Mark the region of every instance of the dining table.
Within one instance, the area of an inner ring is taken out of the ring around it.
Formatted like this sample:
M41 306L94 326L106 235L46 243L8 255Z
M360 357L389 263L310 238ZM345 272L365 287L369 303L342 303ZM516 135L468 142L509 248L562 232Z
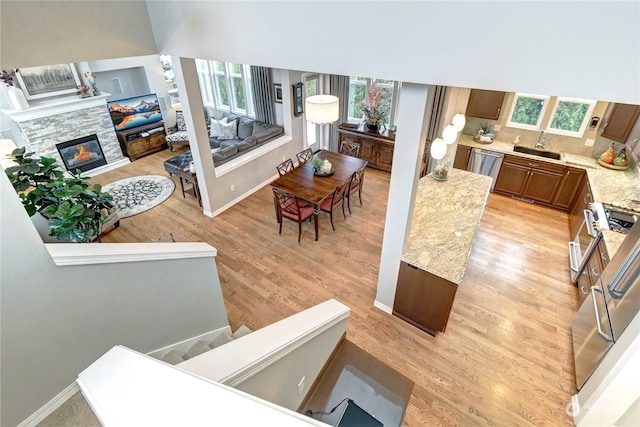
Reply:
M367 161L362 159L326 150L320 150L314 154L321 159L329 161L333 167L333 173L326 176L315 174L313 167L309 164L303 164L272 182L271 186L281 189L314 206L314 222L316 237L318 234L318 226L317 217L320 212L320 206L325 199L331 196L337 186L341 185L350 180L354 173L367 165Z

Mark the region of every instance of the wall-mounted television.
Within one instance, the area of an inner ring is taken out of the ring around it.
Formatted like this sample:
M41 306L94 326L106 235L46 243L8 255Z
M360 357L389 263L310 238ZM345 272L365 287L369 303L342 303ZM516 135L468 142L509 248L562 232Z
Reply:
M145 95L107 102L108 109L112 120L116 130L123 130L151 124L162 120L162 115L156 94Z

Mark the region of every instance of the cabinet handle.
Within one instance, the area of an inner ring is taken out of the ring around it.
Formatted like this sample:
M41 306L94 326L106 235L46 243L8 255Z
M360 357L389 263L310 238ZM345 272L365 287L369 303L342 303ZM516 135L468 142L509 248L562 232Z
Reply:
M592 197L590 193L586 193L584 197L583 198L584 203L587 204L593 201Z
M603 131L604 133L604 131L608 125L608 122L606 122L603 127L602 130L601 134Z
M566 175L569 176L570 174L570 170L567 170Z
M583 284L580 288L581 293L586 295L589 294L589 291Z
M593 268L592 269L592 273L595 277L599 277L599 273L597 269L595 267Z
M607 255L605 253L601 253L601 257L605 263L608 263L609 261Z
M538 165L534 163L529 163L527 164L531 167L538 167Z
M496 116L500 116L499 115L501 111L501 108L498 108L496 115Z

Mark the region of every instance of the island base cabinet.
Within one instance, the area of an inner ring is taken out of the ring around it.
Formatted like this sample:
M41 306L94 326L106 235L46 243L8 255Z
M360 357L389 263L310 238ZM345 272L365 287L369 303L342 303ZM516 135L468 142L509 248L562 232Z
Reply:
M434 336L439 332L444 332L446 327L457 289L456 284L405 262L401 261L393 309L393 314L424 331Z

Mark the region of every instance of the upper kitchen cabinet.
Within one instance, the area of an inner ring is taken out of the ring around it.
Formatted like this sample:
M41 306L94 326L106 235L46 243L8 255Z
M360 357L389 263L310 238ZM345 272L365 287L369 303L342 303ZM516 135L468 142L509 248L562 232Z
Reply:
M495 120L499 118L506 92L472 89L470 95L466 111L466 116Z
M617 142L625 143L640 113L640 106L638 105L615 103L612 108L607 121L604 126L601 136Z

